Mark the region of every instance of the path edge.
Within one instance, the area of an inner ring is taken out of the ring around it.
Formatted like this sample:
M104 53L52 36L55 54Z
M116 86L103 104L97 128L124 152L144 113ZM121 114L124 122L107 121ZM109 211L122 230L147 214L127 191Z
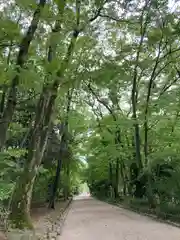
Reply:
M54 220L54 226L56 227L52 228L52 230L47 236L47 238L46 237L45 240L56 240L61 236L63 227L67 216L69 211L70 210L73 199L74 198L70 198L68 202L67 203L67 204L63 210L57 218L55 222ZM40 239L36 239L39 240L44 240L44 239L44 238Z
M157 216L157 215L146 213L142 211L137 210L129 206L118 203L112 202L113 201L103 200L98 198L94 198L102 202L104 202L110 205L111 205L115 206L119 208L128 210L138 214L142 216L145 216L151 218L151 219L156 221L162 223L170 225L174 227L180 228L180 223L173 222L169 220L163 219Z
M64 210L61 216L61 219L59 220L60 222L60 231L58 232L58 236L61 236L62 235L62 231L66 220L68 214L71 208L73 200L73 198L71 198L71 199Z
M6 240L22 240L26 239L31 240L57 240L58 238L61 234L65 219L70 208L73 198L70 198L64 208L60 211L55 220L51 222L51 221L47 215L47 217L46 219L49 224L50 225L46 228L45 228L43 232L39 232L35 230L31 231L31 230L26 231L22 230L12 230L12 229L6 233Z

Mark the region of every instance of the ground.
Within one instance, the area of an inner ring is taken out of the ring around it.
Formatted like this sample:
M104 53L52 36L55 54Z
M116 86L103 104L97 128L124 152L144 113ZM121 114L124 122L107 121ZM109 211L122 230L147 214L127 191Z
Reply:
M62 233L58 240L124 240L161 240L159 239L168 240L180 240L180 229L167 224L162 223L152 220L152 219L118 207L110 205L94 199L87 197L77 199L73 202L66 219Z

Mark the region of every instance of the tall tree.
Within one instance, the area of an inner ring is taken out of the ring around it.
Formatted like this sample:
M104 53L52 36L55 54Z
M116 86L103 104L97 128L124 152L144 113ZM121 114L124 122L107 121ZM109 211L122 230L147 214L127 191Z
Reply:
M39 23L41 14L46 2L46 0L40 0L39 4L38 4L33 16L33 18L29 27L19 46L19 50L16 62L16 73L12 80L7 100L7 103L3 110L3 113L0 120L0 149L2 150L5 144L6 139L6 135L8 128L13 116L17 102L17 90L19 83L19 76L21 73L21 69L23 68L28 56L28 53L31 42L33 39Z

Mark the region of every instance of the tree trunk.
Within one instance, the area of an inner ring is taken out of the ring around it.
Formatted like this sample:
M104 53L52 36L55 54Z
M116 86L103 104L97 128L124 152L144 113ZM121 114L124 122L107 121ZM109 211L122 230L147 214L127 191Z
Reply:
M121 162L120 166L121 180L122 178L123 188L123 195L126 196L126 183L127 179L125 179L125 169L124 162Z
M141 157L141 149L140 136L139 129L139 125L137 122L135 123L134 124L134 136L135 142L134 140L135 144L135 147L136 159L138 166L140 170L143 168ZM132 117L135 119L133 120L137 121L136 116Z
M62 125L61 130L61 136L60 151L57 168L56 171L56 176L55 176L53 185L50 198L49 204L49 208L55 208L55 199L58 188L59 181L60 177L61 170L63 157L63 151L66 147L67 149L68 142L67 144L67 139L66 135L68 131L68 123L70 108L72 96L73 89L71 93L70 92L68 89L67 98L67 107L66 112L65 123L64 124L60 124Z
M65 141L65 129L63 129L63 131L60 146L60 152L57 166L56 170L56 174L54 178L54 183L53 181L52 189L49 202L49 206L47 207L54 209L55 207L55 199L59 184L60 176L62 165L62 160L63 156L62 152L64 147Z
M3 88L3 90L0 104L0 117L1 119L4 110L6 97L7 88L8 87L4 84L2 88Z
M141 25L140 32L141 37L140 38L139 45L137 51L134 69L133 73L132 90L131 98L132 106L132 118L134 122L134 139L136 156L136 160L140 170L144 166L142 165L141 152L141 144L140 139L139 126L137 114L137 109L138 89L138 81L140 80L141 76L138 76L138 74L139 60L142 49L143 44L145 35L147 30L147 26L149 19L149 12L151 5L151 1L146 1L140 18ZM146 12L146 16L145 15Z
M31 221L30 212L30 207L32 192L33 185L35 180L36 172L35 168L31 173L27 167L24 170L17 183L12 197L11 208L10 218L14 227L17 228L22 229L26 228L33 229L33 225Z
M149 129L148 124L149 106L151 93L153 85L155 75L157 67L158 67L159 60L161 52L162 38L159 43L158 54L156 60L151 76L149 80L148 87L146 102L145 108L144 119L144 149L145 165L147 165L148 161L148 153L149 155L148 148L148 133ZM152 188L152 174L148 172L147 179L147 195L150 207L153 208L156 206Z
M153 192L152 185L152 175L149 173L148 172L147 179L147 188L146 186L147 196L150 209L151 207L152 209L156 207L156 203Z
M112 164L113 163L109 162L109 180L111 187L113 184L113 175Z
M18 180L12 197L11 206L11 211L10 218L16 228L23 228L25 227L32 228L32 225L29 213L33 186L38 170L40 164L44 153L48 137L48 132L50 120L49 111L52 107L52 103L46 99L46 95L42 96L42 94L38 104L35 122L34 126L31 130L31 136L28 150L28 154L24 169L22 174Z
M66 182L65 187L64 191L65 189L64 194L64 199L65 201L68 200L70 191L69 190L69 186L70 178L69 180L70 174L69 164L67 164L66 167Z
M52 187L51 193L50 197L49 204L48 208L55 209L55 199L58 187L58 185L60 178L61 169L62 163L62 161L59 157L58 162L58 164L56 169L56 173Z
M115 199L119 197L119 161L117 158L116 163L116 171L115 180L115 184L114 189Z

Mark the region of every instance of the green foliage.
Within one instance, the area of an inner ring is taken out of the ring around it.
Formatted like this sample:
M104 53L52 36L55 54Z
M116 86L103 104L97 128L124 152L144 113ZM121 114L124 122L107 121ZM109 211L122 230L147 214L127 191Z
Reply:
M8 200L10 197L12 193L14 186L14 184L13 183L9 183L9 184L5 182L3 182L5 183L1 182L0 187L0 202L6 200Z
M155 199L156 206L160 205L173 206L172 212L179 204L180 196L179 175L180 168L179 159L180 124L179 65L179 11L170 11L166 1L152 1L150 6L144 6L136 1L127 1L123 3L115 1L80 1L80 17L75 10L77 1L48 1L39 17L39 23L29 46L21 40L28 32L30 21L37 8L37 1L29 1L19 0L14 2L0 4L0 10L2 14L0 30L0 118L9 116L7 112L13 112L10 122L6 119L9 127L6 133L6 142L0 154L0 179L1 183L0 201L9 200L16 181L28 168L37 174L33 192L33 202L45 202L49 196L49 185L52 189L58 164L61 160L60 173L56 198L80 192L82 182L87 182L91 192L95 195L111 198L116 198L120 195L137 198L151 205L149 199ZM42 111L42 116L39 111L45 108L38 106L44 102L46 107L52 101L53 112L49 117ZM42 140L48 124L50 125L47 143L43 141L38 145L39 137ZM31 149L30 137L37 132L36 146ZM42 157L38 149L43 142L45 149L42 162L35 164ZM31 162L28 157L32 150L37 153L36 159ZM19 61L17 57L22 53L22 49L26 49L24 56ZM8 104L13 102L12 107L4 114ZM0 122L0 137L2 132L3 121ZM75 37L79 29L80 33L76 41ZM52 93L51 101L47 100ZM122 8L122 13L116 10ZM51 122L47 123L50 116ZM54 91L57 86L58 92Z

